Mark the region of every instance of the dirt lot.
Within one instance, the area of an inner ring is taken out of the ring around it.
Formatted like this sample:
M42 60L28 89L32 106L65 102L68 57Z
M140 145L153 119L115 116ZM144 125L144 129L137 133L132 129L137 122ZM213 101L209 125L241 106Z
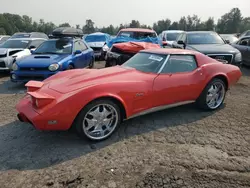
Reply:
M126 121L112 137L104 142L94 143L81 140L71 132L41 132L34 129L31 125L18 122L16 116L15 105L24 94L25 88L19 84L14 84L9 81L8 75L3 75L0 79L0 188L26 187L61 187L116 188L181 187L210 187L233 187L237 188L250 187L250 69L243 69L244 75L238 84L228 92L225 104L221 109L215 112L203 112L198 110L192 105L185 106L167 110Z

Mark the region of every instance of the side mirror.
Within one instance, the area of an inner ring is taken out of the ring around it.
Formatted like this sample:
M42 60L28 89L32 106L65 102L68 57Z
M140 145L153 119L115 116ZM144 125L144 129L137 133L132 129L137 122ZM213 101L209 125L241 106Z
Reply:
M74 53L75 55L80 54L83 52L80 50L76 50Z
M35 49L37 47L33 46L31 46L27 49L32 50L30 49Z
M31 54L33 54L35 50L30 49Z
M177 41L178 44L182 45L186 44L182 41Z
M225 40L226 44L230 44L230 41L229 40Z

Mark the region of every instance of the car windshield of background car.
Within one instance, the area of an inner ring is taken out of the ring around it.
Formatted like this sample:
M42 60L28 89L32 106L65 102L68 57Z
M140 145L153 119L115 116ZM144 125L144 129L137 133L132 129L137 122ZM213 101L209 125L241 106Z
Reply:
M89 35L91 36L87 36L85 39L86 42L105 42L106 41L106 37L103 35Z
M193 45L204 44L225 44L225 43L222 39L218 34L210 33L190 33L186 36L188 36L188 40L187 43L192 45L193 43Z
M72 52L72 41L68 40L60 39L56 40L49 40L44 42L35 50L33 54L71 54Z
M167 33L167 41L176 41L176 40L179 35L179 33Z
M167 57L167 55L156 54L150 53L138 53L127 61L121 66L126 67L133 68L139 71L147 73L158 73L158 72L162 66Z
M238 41L238 38L232 35L224 35L221 37L225 40L229 40L231 42L229 43L234 43Z
M30 36L30 34L16 34L11 37L12 38L29 38Z
M157 37L155 33L147 32L138 32L126 31L122 31L124 32L120 32L118 36L127 37L133 38L136 39L144 39L148 37L156 38Z
M30 42L30 40L7 40L6 43L5 41L1 47L2 48L20 48L24 49L27 48Z

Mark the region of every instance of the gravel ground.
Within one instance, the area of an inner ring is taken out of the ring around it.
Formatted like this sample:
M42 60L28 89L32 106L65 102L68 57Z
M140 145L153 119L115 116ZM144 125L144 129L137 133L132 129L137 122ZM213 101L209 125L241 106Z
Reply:
M237 188L250 187L250 69L243 69L244 75L238 84L229 91L224 106L216 112L203 112L190 105L174 108L126 121L110 139L99 143L95 143L81 140L75 134L68 132L41 132L36 130L29 124L18 122L16 116L15 105L25 92L23 85L10 83L8 75L3 75L0 79L0 188L31 187L54 187L125 188L195 187L204 188L233 187ZM99 68L102 63L98 63Z

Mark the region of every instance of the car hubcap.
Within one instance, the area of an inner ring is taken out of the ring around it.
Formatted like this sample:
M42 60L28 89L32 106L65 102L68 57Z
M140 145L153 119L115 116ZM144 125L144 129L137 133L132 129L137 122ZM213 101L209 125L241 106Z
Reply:
M112 106L108 104L101 104L94 106L92 109L87 112L84 118L83 123L83 130L87 137L92 138L90 139L98 140L103 139L107 137L113 132L116 127L118 123L118 113L116 109Z
M212 84L208 91L206 99L207 104L210 109L215 109L219 107L222 103L225 96L225 89L223 84L219 82Z

